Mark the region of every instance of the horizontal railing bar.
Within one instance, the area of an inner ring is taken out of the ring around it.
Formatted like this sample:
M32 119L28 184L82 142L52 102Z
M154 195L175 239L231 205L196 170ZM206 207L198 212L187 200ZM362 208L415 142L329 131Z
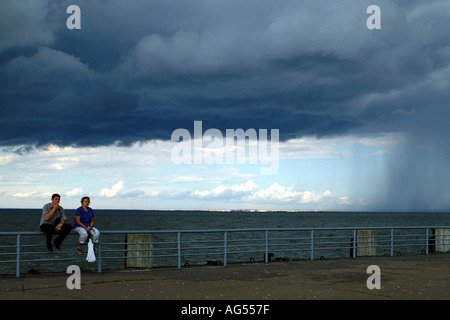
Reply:
M120 248L118 249L114 247L108 247L107 249L103 248L102 247L102 252L115 251L119 250L120 251L124 252L129 251L134 251L151 250L159 251L162 250L177 250L177 247L161 247L143 248L130 249Z
M248 250L246 251L233 251L227 253L231 254L235 254L250 253L263 253L266 251L264 250Z
M80 260L80 258L68 258L64 259L54 259L50 260L46 259L31 259L21 260L21 262L41 262L58 261L73 261Z
M106 242L101 244L104 246L107 245L115 245L113 246L120 245L126 245L131 243L123 242ZM172 244L176 245L178 243L176 242L169 241L167 242L152 242L147 244ZM140 243L134 243L137 244L142 244Z
M144 234L148 233L159 234L164 233L168 234L185 233L204 233L229 232L236 232L279 231L309 231L313 230L317 231L326 230L382 230L398 229L396 230L405 229L425 229L448 228L448 226L399 226L391 227L388 226L384 227L328 227L306 228L253 228L231 229L201 229L197 230L193 229L167 230L103 230L101 234ZM0 232L0 236L5 235L11 236L24 235L41 235L44 233L37 231L11 231L9 232Z
M275 237L271 236L271 239L278 240L310 240L310 235L306 236L308 237L287 237L289 238Z
M14 260L2 260L4 261L0 261L0 263L16 263L16 261Z
M185 255L190 257L193 256L202 256L215 255L219 255L223 256L223 252L219 253L215 252L208 252L204 253L190 253Z
M122 260L130 258L138 258L136 257L130 257L120 256L122 257L107 256L103 257L102 255L102 259L112 260L115 259L122 259ZM165 257L177 257L177 254L172 254L174 255L165 255L151 256L147 256L152 258Z
M240 248L251 247L255 247L255 245L248 245L245 244L241 245L229 245L228 248ZM266 244L261 244L256 247L264 247L265 245Z

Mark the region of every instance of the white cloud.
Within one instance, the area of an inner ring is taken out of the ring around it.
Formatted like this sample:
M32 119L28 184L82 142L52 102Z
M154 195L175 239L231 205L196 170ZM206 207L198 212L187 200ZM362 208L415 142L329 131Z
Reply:
M0 155L0 166L3 165L5 165L9 163L14 160L17 156L11 154L7 154L5 155Z
M119 192L123 190L123 181L119 181L119 182L114 185L113 185L111 189L105 188L101 190L99 195L102 197L105 197L110 198L116 196Z
M353 200L352 202L348 197L340 197L339 200L339 204L344 205L351 205L353 204Z
M196 190L190 195L193 197L203 199L207 198L212 199L239 199L257 189L257 185L251 180L250 180L245 183L228 187L224 186L218 186L210 191L200 191Z
M278 183L274 183L265 189L258 190L258 187L251 179L245 183L231 186L220 186L216 187L211 190L205 190L201 191L197 190L191 193L190 197L199 199L232 200L238 202L268 203L301 204L317 204L323 201L327 201L331 199L331 191L328 190L322 193L318 193L311 191L298 191L294 189L294 186L283 186Z
M273 183L271 186L264 190L257 191L249 197L249 200L253 200L263 202L273 203L274 202L278 203L281 202L289 202L302 204L317 203L326 198L331 196L331 192L328 190L323 193L316 193L312 191L298 191L294 190L294 186L287 187L281 185L277 183Z
M28 198L36 196L38 194L35 192L18 192L20 193L16 193L12 196L19 198Z
M304 158L317 159L351 157L359 156L361 151L360 147L368 147L367 155L376 156L386 154L391 149L401 144L405 143L405 135L402 133L383 133L383 134L360 136L346 135L337 137L323 138L300 138L287 140L279 143L279 153L281 159L306 159Z
M188 176L178 176L174 177L169 181L172 183L180 183L197 182L201 182L205 180L205 178L197 175L190 175Z
M80 196L82 194L83 190L80 188L76 188L72 189L72 190L65 193L68 197Z
M79 158L75 157L61 157L57 159L59 161L49 165L49 168L52 169L59 170L63 170L74 164L76 164L79 160Z

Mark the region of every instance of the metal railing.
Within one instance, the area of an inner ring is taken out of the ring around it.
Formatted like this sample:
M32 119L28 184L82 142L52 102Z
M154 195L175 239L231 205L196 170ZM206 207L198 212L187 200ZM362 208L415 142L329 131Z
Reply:
M69 261L75 261L77 265L82 264L85 269L93 268L101 273L103 269L124 269L126 262L135 259L147 259L151 264L146 267L176 267L180 269L185 266L201 264L226 265L230 263L255 262L259 261L267 263L272 261L307 260L350 257L355 258L362 255L383 256L392 256L402 254L428 254L435 251L448 251L450 246L450 226L412 226L398 227L391 227L306 228L273 228L194 230L139 230L101 231L101 239L97 247L98 255L95 263L89 263L85 261L86 254L76 255L77 236L72 232L63 243L63 248L50 253L45 246L45 235L40 232L0 232L0 274L15 273L18 278L23 270L32 266L31 273L39 263L40 267L52 271L63 271ZM151 241L130 243L126 237L131 234L151 235ZM437 234L434 230L447 230ZM6 265L16 265L10 269Z

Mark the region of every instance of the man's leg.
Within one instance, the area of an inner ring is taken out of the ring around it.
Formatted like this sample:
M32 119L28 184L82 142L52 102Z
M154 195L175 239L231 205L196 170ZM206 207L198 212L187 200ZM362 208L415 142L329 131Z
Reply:
M54 226L49 224L42 224L40 227L41 231L45 233L46 235L46 244L47 248L49 251L53 251L52 242L52 236L54 232Z
M53 243L54 243L56 248L59 250L60 248L60 246L72 229L72 225L68 224L64 224L61 228L60 230L61 231L54 233L58 235L58 236Z

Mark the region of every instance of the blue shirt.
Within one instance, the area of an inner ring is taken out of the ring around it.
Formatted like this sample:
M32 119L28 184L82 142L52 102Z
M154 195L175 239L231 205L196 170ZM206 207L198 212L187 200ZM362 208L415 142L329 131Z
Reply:
M90 226L91 221L94 217L94 213L92 209L89 206L88 208L88 212L86 212L82 206L76 210L75 215L74 223L73 228L79 227L83 227L81 225L77 223L76 218L76 217L80 217L80 221L85 227L89 228Z

